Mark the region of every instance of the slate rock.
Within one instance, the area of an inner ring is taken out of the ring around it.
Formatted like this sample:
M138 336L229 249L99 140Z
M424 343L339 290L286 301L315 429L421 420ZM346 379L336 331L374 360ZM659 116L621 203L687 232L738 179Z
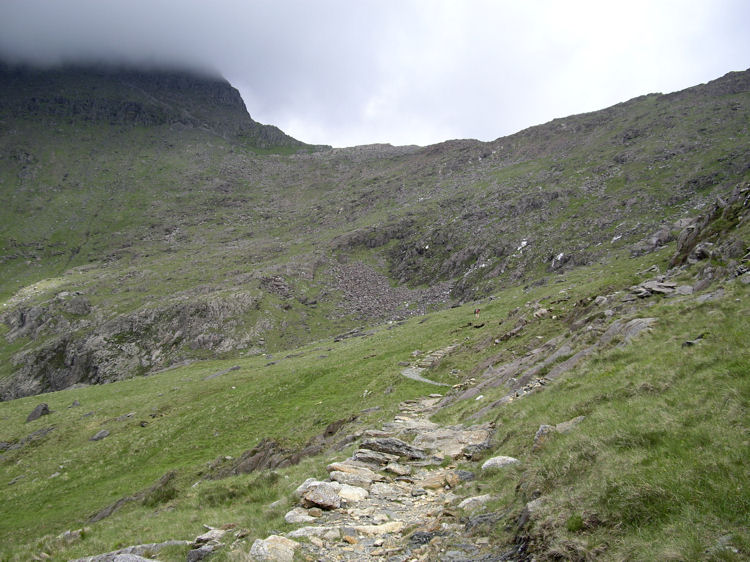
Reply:
M456 473L462 482L463 481L471 481L475 480L476 476L474 472L470 471L462 470L457 470Z
M41 403L36 406L28 416L26 420L27 423L34 420L38 419L42 416L51 414L48 405L45 403Z
M414 460L425 459L427 456L424 450L415 447L399 439L392 437L386 437L384 438L374 438L365 440L362 444L362 448L409 458Z
M109 431L107 430L102 430L98 432L95 435L90 438L90 441L97 441L105 438L109 435Z

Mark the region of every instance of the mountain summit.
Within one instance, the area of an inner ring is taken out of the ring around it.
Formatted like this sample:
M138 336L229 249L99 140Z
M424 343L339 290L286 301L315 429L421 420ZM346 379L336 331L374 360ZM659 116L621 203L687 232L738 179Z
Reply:
M222 78L200 73L176 70L145 70L132 67L84 66L69 66L44 70L31 67L0 65L0 115L21 117L43 121L52 125L58 121L99 123L104 125L127 127L167 125L177 130L181 128L202 128L222 137L263 149L278 147L305 149L307 145L285 134L275 126L258 124L250 116L238 91Z

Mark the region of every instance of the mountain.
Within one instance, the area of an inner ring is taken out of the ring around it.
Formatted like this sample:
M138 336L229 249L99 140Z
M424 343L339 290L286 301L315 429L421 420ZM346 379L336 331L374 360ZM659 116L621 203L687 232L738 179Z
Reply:
M338 149L304 144L250 118L237 92L223 79L175 70L75 67L46 69L0 68L0 271L0 488L0 559L80 558L143 543L140 554L166 560L197 559L203 546L220 559L243 559L280 544L310 559L598 559L742 559L749 555L746 427L750 272L750 70L678 92L642 96L601 111L561 118L488 143L456 139L427 147L374 145ZM327 499L294 490L308 478L322 479L359 489L316 484ZM289 532L296 543L253 542ZM206 524L218 532L195 542ZM318 531L288 522L301 517Z
M732 73L712 83L673 94L645 96L602 111L559 119L492 142L452 141L424 148L375 146L270 155L256 152L306 148L274 128L256 124L247 114L238 93L223 80L175 73L90 69L6 70L2 80L2 205L0 254L5 273L0 291L4 297L1 384L4 399L64 388L72 384L105 382L145 374L205 354L270 352L347 330L372 320L401 319L433 307L483 296L504 285L547 282L562 270L607 259L612 253L647 252L673 239L674 221L687 218L748 175L747 107L748 73Z

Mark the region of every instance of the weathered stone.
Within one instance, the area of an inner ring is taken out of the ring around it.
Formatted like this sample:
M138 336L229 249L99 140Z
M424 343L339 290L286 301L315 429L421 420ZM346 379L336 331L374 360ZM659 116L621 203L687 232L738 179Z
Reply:
M493 457L484 462L482 466L482 470L487 470L503 468L514 464L521 463L518 459L512 457L506 456L496 456L498 457Z
M197 545L208 543L214 541L220 541L226 533L228 531L221 529L212 529L195 538L194 544Z
M475 480L476 476L474 472L463 470L457 470L456 473L458 477L459 477L461 481L471 481Z
M375 536L396 533L400 533L406 526L403 521L392 521L378 525L365 525L355 526L354 528L358 533L369 536Z
M115 560L121 560L117 556L129 555L142 556L146 554L152 555L160 551L162 548L174 546L185 546L189 544L189 541L181 540L172 540L159 543L152 543L130 546L114 551L92 556L71 560L71 562L112 562ZM152 560L147 558L144 560Z
M406 491L400 487L393 484L379 482L373 484L370 489L370 493L373 497L390 498L394 498L405 495Z
M90 438L90 441L97 441L105 438L109 435L109 431L107 430L102 430L98 432L95 435Z
M397 461L399 457L396 455L374 451L370 449L359 449L354 454L352 458L355 460L360 462L378 465L385 465L391 462Z
M443 428L437 428L431 431L423 431L416 436L412 444L413 446L425 449L430 449L440 456L454 458L459 458L464 454L466 449L475 446L482 446L486 444L490 438L491 432L490 428L486 426L481 426L465 429Z
M341 472L358 476L369 481L378 481L383 480L383 477L369 468L352 464L349 462L336 462L328 465L326 468L331 474L335 472Z
M551 425L545 424L541 424L534 437L533 446L534 449L539 449L546 439L549 434L555 432L555 427Z
M275 535L271 535L265 539L257 539L250 548L250 559L259 562L293 562L295 550L300 546L297 542L282 536Z
M418 486L427 489L438 489L442 488L447 484L446 477L447 472L442 470L438 470L430 473L425 477L418 482Z
M342 484L341 488L338 492L340 498L350 503L356 503L361 501L365 499L369 496L369 492L365 489L361 487L353 486L345 484Z
M296 497L301 498L304 493L313 485L321 482L314 478L307 478L301 485L297 487L294 493Z
M489 494L484 494L486 495L475 496L467 498L462 501L458 504L458 508L463 509L470 511L474 510L492 500L492 496Z
M217 546L212 544L204 544L198 548L189 550L187 556L187 562L197 562L206 558L216 550Z
M287 533L287 536L293 538L298 538L317 537L329 540L335 540L340 538L340 533L339 529L335 527L317 526L307 526Z
M286 513L284 518L286 522L292 524L303 523L307 523L311 522L315 520L304 508L296 507L287 513Z
M560 433L566 433L572 430L585 419L585 416L578 416L574 418L565 422L561 422L555 426L555 430Z
M331 479L342 484L364 488L369 488L373 481L372 479L355 473L351 473L336 471L334 471L329 474Z
M38 419L42 416L51 414L48 405L45 403L41 403L35 407L29 414L26 419L27 423L34 420Z
M385 466L384 471L390 472L399 476L403 476L411 474L411 467L407 465L403 465L395 462L390 462Z
M389 437L391 438L376 438L365 440L362 444L362 448L370 449L376 451L397 455L400 457L406 457L412 459L423 459L427 456L424 450L413 446L397 438Z
M336 509L340 507L341 503L341 499L338 493L338 487L334 486L331 483L321 482L312 486L302 494L302 500L303 506L308 507L318 506L323 509Z

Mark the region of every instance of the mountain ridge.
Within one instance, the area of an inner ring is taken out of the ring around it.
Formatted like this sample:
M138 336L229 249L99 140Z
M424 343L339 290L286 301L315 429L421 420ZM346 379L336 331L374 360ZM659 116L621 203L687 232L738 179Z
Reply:
M308 151L266 155L244 145L242 123L252 123L239 96L226 82L175 75L126 74L158 95L156 105L135 88L122 89L121 70L99 75L73 70L73 78L54 70L51 80L80 92L62 99L83 100L80 112L48 95L42 103L34 94L48 75L36 70L29 87L6 97L3 121L17 132L0 136L0 151L6 164L2 188L5 227L1 231L3 266L8 273L3 289L11 297L15 276L28 276L26 296L4 303L4 399L83 382L102 382L150 372L208 353L262 353L348 330L365 321L399 320L428 309L483 297L505 285L549 282L565 270L623 253L652 251L677 236L676 221L688 217L747 177L747 93L750 89L750 72L734 73L678 94L643 96L608 109L552 121L490 142L453 140L426 147L377 145ZM130 96L156 115L156 122L123 126L86 101L92 92L118 107ZM184 100L162 115L162 100ZM31 108L27 113L11 114L10 106ZM88 304L73 306L62 292ZM88 89L79 72L94 78ZM51 131L45 120L59 120ZM214 98L217 106L202 107Z

